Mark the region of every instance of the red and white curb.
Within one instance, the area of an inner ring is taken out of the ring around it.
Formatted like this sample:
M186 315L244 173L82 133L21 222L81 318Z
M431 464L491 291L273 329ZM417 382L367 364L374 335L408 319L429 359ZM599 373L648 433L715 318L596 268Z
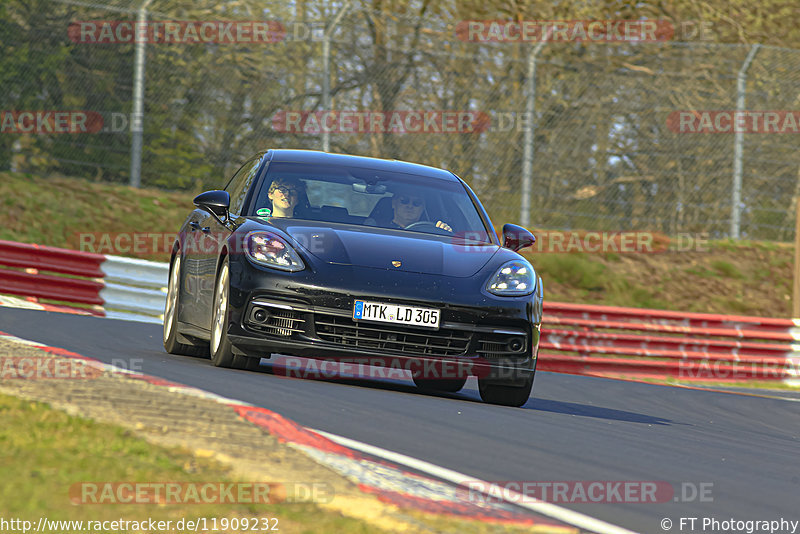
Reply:
M84 315L93 315L90 311L86 310L86 311L76 308L46 304L44 304L30 300L4 295L0 295L0 307L9 307L14 308L56 312Z
M20 338L0 331L0 338L41 350L54 356L80 359L87 365L106 371L125 374L130 378L144 381L176 393L209 399L229 406L242 418L264 429L280 441L306 454L319 463L332 469L358 485L361 491L376 495L381 501L403 507L410 507L427 512L496 523L522 525L557 531L571 532L574 526L581 530L603 534L632 534L631 531L549 503L534 500L528 496L510 495L508 489L493 491L490 483L416 459L346 438L304 427L272 411L241 401L220 396L211 392L152 376L130 371L63 349ZM468 499L467 482L479 482L491 499ZM493 502L500 494L515 502ZM534 517L522 512L521 507L546 518Z
M160 317L117 311L99 312L95 309L82 308L41 303L32 297L28 299L4 295L0 295L0 307L4 307L63 313L79 315L85 315L110 319L125 320L155 324L162 324L163 319Z

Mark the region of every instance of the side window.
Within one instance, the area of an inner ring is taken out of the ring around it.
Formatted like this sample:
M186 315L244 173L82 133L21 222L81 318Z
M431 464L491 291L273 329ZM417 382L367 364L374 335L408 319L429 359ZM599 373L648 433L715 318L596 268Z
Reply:
M261 156L250 160L241 167L233 177L225 189L230 195L230 212L233 214L241 214L249 190L256 175L261 161Z

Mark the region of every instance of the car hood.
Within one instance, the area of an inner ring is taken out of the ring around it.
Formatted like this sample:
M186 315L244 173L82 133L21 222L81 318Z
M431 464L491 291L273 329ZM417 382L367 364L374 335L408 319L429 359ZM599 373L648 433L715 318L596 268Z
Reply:
M401 232L371 227L364 228L321 226L305 221L272 219L270 223L284 231L306 252L321 260L331 264L349 265L457 277L470 277L482 269L500 248L497 244L469 244L455 236L451 237L409 232ZM392 262L400 262L397 266Z

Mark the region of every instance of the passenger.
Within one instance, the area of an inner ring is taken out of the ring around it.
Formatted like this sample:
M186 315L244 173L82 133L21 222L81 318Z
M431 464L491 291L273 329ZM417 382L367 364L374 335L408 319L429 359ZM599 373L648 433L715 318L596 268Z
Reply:
M274 180L270 186L268 192L268 197L272 204L271 213L266 215L273 217L283 217L290 218L296 216L295 209L299 204L301 200L306 198L305 187L301 181L292 179L279 177ZM265 209L258 210L259 215L266 214Z

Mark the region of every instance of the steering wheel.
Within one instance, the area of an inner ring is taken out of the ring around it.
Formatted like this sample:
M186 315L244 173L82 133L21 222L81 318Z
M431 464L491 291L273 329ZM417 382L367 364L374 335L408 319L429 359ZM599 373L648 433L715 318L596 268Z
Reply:
M453 235L452 232L436 226L436 223L429 221L417 221L403 228L407 230L428 231L432 231L437 234L442 235Z

